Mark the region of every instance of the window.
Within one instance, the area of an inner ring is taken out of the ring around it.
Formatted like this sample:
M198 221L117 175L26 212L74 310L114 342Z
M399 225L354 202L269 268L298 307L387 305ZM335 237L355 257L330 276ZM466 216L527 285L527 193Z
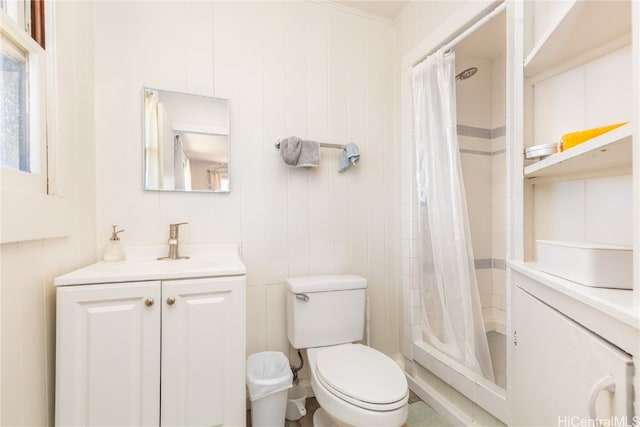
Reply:
M27 81L28 77L28 53L24 51L3 34L0 49L0 68L2 72L0 76L0 91L2 95L2 109L0 109L0 145L2 149L0 153L0 165L26 172L31 172L31 167L28 130L29 120L27 106L28 95L27 91L28 87Z
M0 166L2 170L2 188L23 191L34 191L46 193L47 174L46 143L46 112L45 95L46 83L44 48L44 9L42 0L0 0Z
M45 25L44 0L0 0L0 9L4 11L6 15L28 33L30 33L32 38L44 49L45 47Z
M55 188L55 172L48 165L55 167L55 101L56 91L55 66L55 48L45 52L45 21L47 44L53 47L55 2L47 2L45 12L43 0L0 0L0 207L0 243L4 243L69 236L71 228L71 200L59 195L60 190Z

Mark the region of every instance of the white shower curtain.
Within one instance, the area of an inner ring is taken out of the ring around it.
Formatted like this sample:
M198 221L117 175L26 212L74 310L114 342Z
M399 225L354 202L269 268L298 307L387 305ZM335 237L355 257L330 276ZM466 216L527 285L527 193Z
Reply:
M445 54L441 49L416 66L413 71L414 138L416 157L418 204L418 263L422 308L422 328L425 341L493 382L494 377L482 315L471 244L465 193L463 184L456 130L455 53Z
M162 188L162 171L161 152L159 148L161 135L159 127L158 106L158 95L157 91L145 90L144 97L144 105L145 123L144 127L145 161L145 188L155 189Z

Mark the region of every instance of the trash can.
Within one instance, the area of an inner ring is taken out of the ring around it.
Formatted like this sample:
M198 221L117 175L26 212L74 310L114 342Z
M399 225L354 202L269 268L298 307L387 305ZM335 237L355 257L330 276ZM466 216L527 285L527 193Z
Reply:
M247 383L251 405L251 413L252 427L265 427L284 426L287 401L287 390L292 387L293 375L288 360L284 354L280 352L269 351L251 354L247 359Z

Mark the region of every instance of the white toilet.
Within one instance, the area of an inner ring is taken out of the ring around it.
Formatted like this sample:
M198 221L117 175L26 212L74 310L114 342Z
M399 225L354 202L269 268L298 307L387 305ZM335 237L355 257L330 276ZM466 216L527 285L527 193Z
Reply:
M407 382L402 370L391 358L373 348L352 342L362 340L364 327L366 279L353 275L335 275L292 278L287 280L287 307L288 337L292 346L297 349L307 349L312 388L321 407L314 415L314 426L335 425L398 427L405 423L408 413L408 402L409 392Z

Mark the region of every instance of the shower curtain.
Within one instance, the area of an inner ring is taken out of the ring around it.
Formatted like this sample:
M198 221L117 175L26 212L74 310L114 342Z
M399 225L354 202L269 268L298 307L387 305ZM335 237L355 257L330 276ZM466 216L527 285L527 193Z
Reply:
M416 152L418 228L418 265L420 285L423 336L426 342L492 381L494 377L483 320L475 272L456 130L455 65L455 53L445 54L441 49L413 68L414 141Z
M184 151L182 140L177 132L174 137L174 171L175 189L191 190L192 188L191 167L189 159Z
M162 155L159 145L161 134L159 127L158 102L158 95L157 91L149 91L145 90L144 99L145 124L144 128L145 160L145 184L146 188L162 188Z

